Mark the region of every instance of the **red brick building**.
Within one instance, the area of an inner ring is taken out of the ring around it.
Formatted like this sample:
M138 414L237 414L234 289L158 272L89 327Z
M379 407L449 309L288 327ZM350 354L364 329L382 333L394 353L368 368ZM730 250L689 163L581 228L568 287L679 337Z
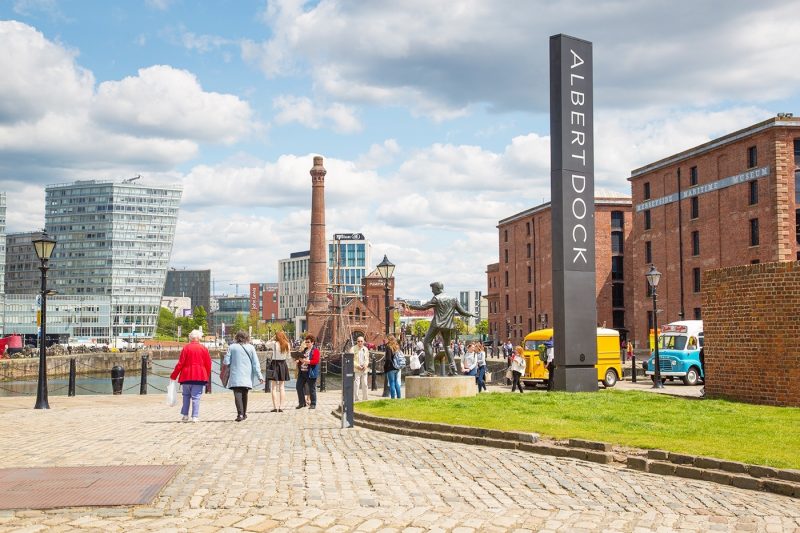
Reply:
M531 331L553 325L552 273L551 206L549 202L501 220L498 224L499 238L499 262L486 266L489 334L494 338L504 340L509 337L516 345ZM632 290L628 281L626 246L632 227L631 198L621 197L597 197L595 202L596 292L589 301L596 301L598 324L619 330L624 338L633 321L630 313Z
M270 321L279 320L278 299L278 287L277 283L251 283L249 293L249 307L251 316L257 316L259 320Z
M747 264L799 260L800 227L798 223L798 180L800 176L800 119L783 115L773 118L653 163L633 171L630 178L634 213L630 252L632 266L630 279L633 290L633 337L639 347L647 346L647 334L653 323L652 301L645 275L651 263L663 274L657 292L659 325L683 319L702 319L701 280L703 271Z

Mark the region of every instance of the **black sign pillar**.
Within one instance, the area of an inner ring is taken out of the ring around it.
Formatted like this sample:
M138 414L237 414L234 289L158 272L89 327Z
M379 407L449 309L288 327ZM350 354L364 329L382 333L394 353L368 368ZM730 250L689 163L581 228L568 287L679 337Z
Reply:
M560 34L550 37L550 100L553 310L555 370L552 377L555 390L575 392L597 390L596 302L593 131L593 93L592 46L590 42Z
M342 356L342 420L341 418L342 428L352 428L354 425L354 356L352 352L344 352Z

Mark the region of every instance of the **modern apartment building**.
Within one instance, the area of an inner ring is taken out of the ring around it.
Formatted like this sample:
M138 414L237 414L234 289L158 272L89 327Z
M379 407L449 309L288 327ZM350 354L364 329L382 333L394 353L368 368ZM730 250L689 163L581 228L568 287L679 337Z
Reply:
M465 319L469 328L474 328L476 324L486 317L481 315L482 311L482 304L484 300L482 297L482 292L478 290L469 290L465 291L459 291L459 301L461 306L467 311L477 316Z
M41 287L41 274L40 267L41 263L36 254L31 240L41 235L40 231L33 232L15 233L7 234L5 240L5 294L35 294L39 292Z
M366 240L362 233L337 233L332 240L328 241L328 279L331 292L344 297L343 306L349 298L361 296L362 290L362 279L376 267L372 263L370 242Z
M518 344L529 331L553 326L551 210L552 205L548 202L498 221L500 262L487 265L487 290L489 334L496 340L509 338ZM632 288L628 280L626 265L628 261L625 244L631 232L631 198L622 194L604 193L595 198L596 295L587 295L587 304L596 305L598 325L618 329L623 340L632 326Z
M250 305L249 310L251 316L256 316L259 320L270 321L278 320L279 315L278 296L278 283L251 283L249 286L249 301Z
M300 316L304 321L308 295L308 287L309 273L308 268L310 255L309 251L291 253L289 258L280 260L278 264L278 273L279 277L278 288L279 320L294 321ZM295 331L302 331L301 328Z
M774 118L761 122L632 171L630 178L634 208L633 229L630 251L635 322L633 326L637 346L647 346L648 332L653 326L652 296L644 275L652 264L663 274L657 289L658 325L682 319L699 319L703 317L701 292L703 271L752 263L800 260L800 119L785 113Z
M57 242L50 263L48 285L60 295L77 297L92 296L104 302L95 306L100 314L108 305L109 325L101 315L85 325L79 322L74 325L75 336L90 336L99 340L151 338L154 333L175 233L181 190L180 186L159 186L136 183L138 177L120 182L88 180L46 187L45 229ZM48 306L48 328L50 324L50 306Z
M211 271L207 269L205 270L191 270L170 268L167 272L163 296L175 296L190 297L192 309L201 305L207 312L210 312L211 279Z

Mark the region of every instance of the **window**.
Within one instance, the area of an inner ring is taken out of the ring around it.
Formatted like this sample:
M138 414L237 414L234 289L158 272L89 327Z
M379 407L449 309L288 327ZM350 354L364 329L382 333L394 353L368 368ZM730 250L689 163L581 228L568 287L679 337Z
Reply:
M647 311L647 326L648 332L653 329L653 311ZM649 344L649 339L648 342Z
M699 198L697 197L692 197L691 200L691 219L697 219L699 216Z
M526 234L529 235L531 234L531 226L530 222L526 222Z
M692 269L693 283L693 292L698 293L701 291L701 281L700 268L696 267Z
M624 284L618 283L612 283L612 307L625 307L624 298Z
M623 245L623 236L622 232L612 232L611 237L612 253L620 253L620 254L624 252Z
M508 263L509 261L509 256L508 249L505 249L504 252L504 257L505 263Z
M696 256L700 255L700 242L699 231L694 231L691 233L692 247L692 256Z
M529 331L533 331L533 322L532 318L528 318L528 329Z
M643 195L645 200L650 199L651 192L650 189L650 185L649 181L644 183L644 188Z
M533 267L529 266L527 268L527 281L528 283L532 283L532 268Z
M531 256L532 247L531 249L531 243L527 243L527 257L530 258Z
M615 329L625 329L625 311L619 310L613 310L612 313L612 327Z
M646 293L647 298L652 297L652 288L649 282L645 279Z
M693 316L695 320L702 320L701 308L697 307L693 309Z
M508 294L506 294L505 297L505 309L507 312L510 308L510 299Z
M624 280L623 260L623 256L612 256L611 261L612 280Z
M611 211L611 226L612 230L615 229L624 229L624 212L620 211Z
M750 264L759 264L760 262L760 260L758 259L754 259L750 261Z
M749 182L749 205L754 205L758 203L758 182L755 180Z
M752 168L757 166L757 146L752 146L747 148L747 164L748 168Z
M504 230L504 242L508 242L508 230Z
M694 166L690 168L690 186L694 186L698 184L698 173L697 168L698 167Z
M653 262L652 259L652 245L651 241L646 241L645 244L645 263L649 264Z
M651 215L650 210L645 210L644 213L644 222L645 230L647 230L651 229Z
M528 305L527 305L529 309L532 308L532 292L528 290L527 295Z
M756 217L755 219L750 219L749 223L750 227L750 246L759 246L759 221Z
M505 287L508 287L509 285L509 272L507 271L504 272L505 276Z

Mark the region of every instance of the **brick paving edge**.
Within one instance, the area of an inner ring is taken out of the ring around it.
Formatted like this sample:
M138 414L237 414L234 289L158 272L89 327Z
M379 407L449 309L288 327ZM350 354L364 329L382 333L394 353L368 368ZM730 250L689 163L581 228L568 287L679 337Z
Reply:
M567 442L542 442L539 434L496 430L491 429L389 418L355 412L354 417L360 427L378 431L418 437L524 451L557 457L571 458L604 464L617 465L633 470L660 475L669 475L712 482L750 490L764 491L800 499L800 471L778 469L770 467L658 450L639 450L639 454L615 454L611 443L570 438ZM333 416L341 418L341 409L330 412Z

